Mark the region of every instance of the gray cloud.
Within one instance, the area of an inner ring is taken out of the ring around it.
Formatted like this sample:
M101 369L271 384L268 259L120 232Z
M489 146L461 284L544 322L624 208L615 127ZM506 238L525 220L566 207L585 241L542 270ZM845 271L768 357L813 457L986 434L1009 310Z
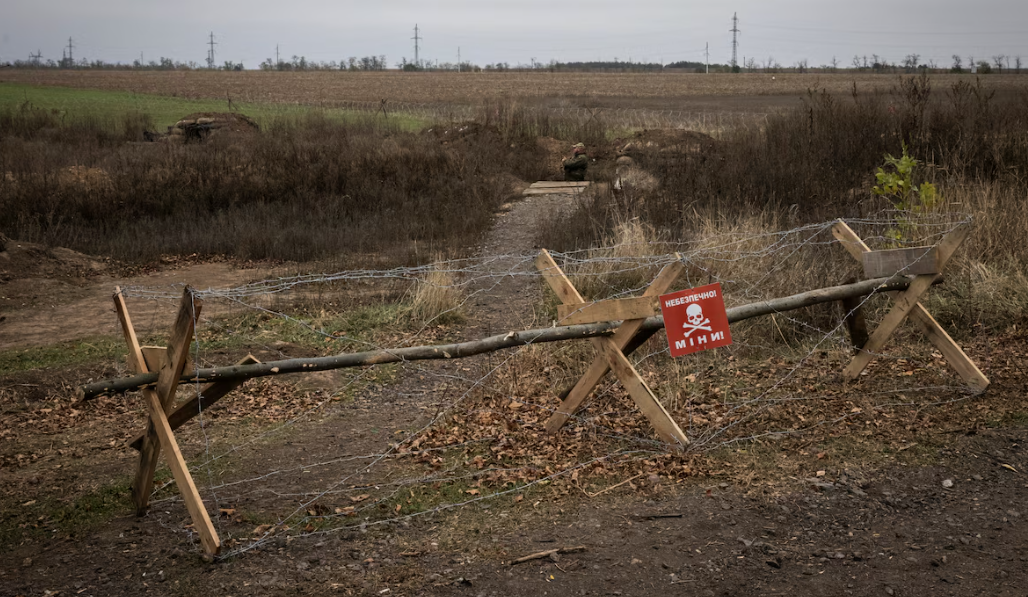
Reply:
M867 0L860 2L793 0L775 1L739 0L732 5L673 0L597 0L577 2L476 0L345 2L310 0L291 2L226 0L211 2L188 0L172 4L130 0L87 2L72 0L15 0L0 19L0 60L24 59L39 48L45 57L59 59L69 36L74 38L76 57L131 62L142 53L147 60L165 56L182 61L204 61L208 31L215 32L218 60L242 61L249 69L273 55L277 43L284 57L301 54L312 60L340 60L350 56L386 55L391 64L413 56L413 26L418 23L422 38L422 58L453 62L460 46L462 57L477 63L614 59L659 62L701 59L709 41L712 62L727 62L731 53L731 15L737 10L740 20L740 56L766 61L771 57L787 66L805 58L813 65L829 63L834 56L847 65L854 55L880 55L897 62L911 52L947 65L953 53L984 59L1000 54L1028 57L1028 3L993 0L976 2Z

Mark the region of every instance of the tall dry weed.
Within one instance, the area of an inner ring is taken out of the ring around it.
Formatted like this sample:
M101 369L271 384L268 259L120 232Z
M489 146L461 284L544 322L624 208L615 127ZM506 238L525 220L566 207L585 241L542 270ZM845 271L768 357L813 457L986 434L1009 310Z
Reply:
M409 292L405 311L412 322L420 325L453 323L463 321L464 317L462 310L464 295L453 273L440 267L435 267L416 281Z
M663 256L666 251L658 234L649 226L636 218L618 223L607 237L602 246L576 256L577 263L570 276L572 282L583 296L590 300L597 300L607 297L629 294L639 294L654 278L661 268L656 264L654 256Z

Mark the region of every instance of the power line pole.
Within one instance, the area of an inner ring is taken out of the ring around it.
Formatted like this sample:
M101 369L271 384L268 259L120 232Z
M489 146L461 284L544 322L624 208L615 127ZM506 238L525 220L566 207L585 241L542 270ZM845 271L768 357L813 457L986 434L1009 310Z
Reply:
M215 60L215 53L214 46L218 44L214 41L213 32L210 32L209 36L209 40L208 44L210 49L209 50L207 62L208 64L208 68L213 69Z
M35 54L30 53L30 58L35 66L38 66L42 57L41 50L37 50Z
M737 36L740 31L738 28L738 22L737 13L733 13L733 26L730 31L733 33L732 46L732 55L731 64L733 72L737 69L737 53L738 45Z
M74 64L73 53L72 55L73 48L72 39L70 36L68 42L68 47L67 58L68 66L73 66Z
M420 68L419 51L419 41L424 38L419 37L419 28L417 24L414 29L416 35L412 38L415 42L415 48L414 46L415 54L415 66Z
M279 68L281 63L279 51L279 44L276 44L276 61L275 68L277 69Z
M709 42L707 42L705 46L706 69L706 74L709 74Z
M458 45L457 60L457 69L458 73L461 72L461 53L460 48Z

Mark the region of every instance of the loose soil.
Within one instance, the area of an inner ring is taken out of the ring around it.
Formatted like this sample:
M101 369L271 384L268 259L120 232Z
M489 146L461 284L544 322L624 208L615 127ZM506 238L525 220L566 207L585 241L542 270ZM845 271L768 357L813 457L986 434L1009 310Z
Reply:
M971 417L900 438L870 431L877 453L821 452L801 435L778 446L770 463L750 459L748 446L708 456L701 475L675 480L645 473L609 490L569 482L497 499L388 524L296 538L280 537L232 559L205 564L181 528L187 520L181 502L161 498L144 518L82 498L106 491L123 497L136 454L123 446L144 420L134 397L104 397L84 406L68 405L66 391L86 378L113 373L110 363L4 375L0 420L0 501L5 525L21 528L0 547L0 595L222 594L227 595L652 595L661 591L701 595L1022 595L1028 578L1025 512L1028 431L1016 407L999 419ZM268 435L230 461L239 477L268 475L257 494L219 490L219 504L241 512L280 511L298 504L297 487L324 487L341 478L371 484L389 482L409 471L382 466L371 472L345 458L386 453L399 432L419 428L455 397L444 376L485 371L489 360L433 362L425 375L389 380L388 370L337 372L304 378L257 381L212 412L205 428L191 423L178 434L185 454L202 457L210 440L219 447L240 445L265 428ZM114 284L225 286L268 277L272 268L241 269L225 262L173 265L149 275L118 276L83 257L67 257L63 276L46 269L0 286L9 297L0 331L0 348L23 347L93 334L118 335L109 297ZM438 333L474 337L547 323L536 311L538 280L505 275L478 288L463 329ZM1028 380L1028 336L1015 334L1001 339L979 338L965 348L995 382L985 396L971 399L969 410L1022 404ZM531 254L535 229L574 199L553 195L516 202L501 214L480 252L504 257L511 272L532 265L514 256ZM235 520L230 512L217 518L217 527L236 532L275 520ZM583 550L511 566L512 558L574 546ZM55 524L57 510L85 518L79 526ZM283 344L271 347L279 354L302 356L304 349ZM154 320L170 319L174 304L155 309ZM99 519L88 521L91 507L102 510ZM338 396L340 386L351 387L352 397Z

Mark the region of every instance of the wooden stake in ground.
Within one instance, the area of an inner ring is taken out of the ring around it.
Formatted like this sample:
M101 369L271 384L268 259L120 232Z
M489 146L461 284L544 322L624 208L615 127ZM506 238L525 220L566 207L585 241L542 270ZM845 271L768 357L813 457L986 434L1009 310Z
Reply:
M547 430L552 433L559 429L586 398L608 369L612 370L628 391L638 407L648 419L658 434L665 442L684 448L690 442L684 433L649 388L622 351L646 319L635 319L623 323L613 338L596 338L592 340L600 355L547 424ZM536 265L549 285L565 304L581 304L586 302L567 278L545 248L537 258ZM682 263L676 262L667 267L646 291L651 297L663 293L681 273Z
M203 303L192 296L192 290L186 287L159 376L156 389L145 388L142 393L148 409L149 421L140 452L140 460L133 488L133 497L138 515L145 513L153 486L153 478L162 445L164 447L168 464L206 552L212 555L219 553L221 544L187 467L167 418L167 412L172 405L193 336L194 322ZM114 301L129 350L129 361L138 373L147 373L147 367L121 291L117 288Z
M894 306L843 373L846 378L852 380L857 378L903 321L910 315L923 331L930 342L938 348L946 360L969 385L980 391L984 391L990 383L988 379L924 307L918 302L938 276L934 274L917 275L907 290L893 295ZM956 250L965 240L969 232L968 226L962 226L944 237L938 246L935 254L933 267L941 271ZM872 251L847 224L841 220L833 226L833 234L857 261L864 263L863 254Z

